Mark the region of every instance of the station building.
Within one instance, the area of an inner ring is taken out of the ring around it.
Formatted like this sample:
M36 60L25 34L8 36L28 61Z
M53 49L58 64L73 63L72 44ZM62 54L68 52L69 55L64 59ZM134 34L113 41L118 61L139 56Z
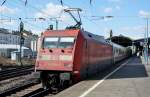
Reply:
M14 31L10 32L8 29L0 28L0 56L5 57L10 57L11 53L11 52L16 51L20 52L19 51L20 47L20 33L18 31ZM36 43L38 36L34 35L31 34L33 33L29 33L28 35L28 33L22 37L24 37L24 43L21 45L23 46L22 49L25 49L23 48L27 49L32 52L33 49L35 53L37 50L37 46L36 48L37 42Z

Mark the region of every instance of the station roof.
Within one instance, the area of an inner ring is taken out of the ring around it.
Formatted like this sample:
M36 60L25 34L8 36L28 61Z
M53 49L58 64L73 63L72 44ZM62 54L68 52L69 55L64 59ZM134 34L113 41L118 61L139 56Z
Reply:
M140 39L134 40L134 44L137 45L139 45L140 47L140 43L144 43L145 39L146 38L142 38ZM148 38L148 43L150 43L150 38Z
M134 42L144 42L145 38L141 38L141 39L134 40ZM148 41L150 41L150 38L148 38Z
M125 47L130 46L132 45L132 41L134 41L128 37L122 36L124 35L120 35L118 36L114 36L111 38L111 41L117 44L121 45ZM110 38L108 38L109 39L110 41Z

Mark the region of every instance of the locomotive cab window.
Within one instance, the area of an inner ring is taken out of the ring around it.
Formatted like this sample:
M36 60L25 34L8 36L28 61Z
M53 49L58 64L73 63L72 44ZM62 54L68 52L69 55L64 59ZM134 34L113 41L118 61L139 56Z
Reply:
M58 48L73 48L75 42L75 38L73 37L60 37L60 39L59 43Z
M57 46L59 38L57 37L45 37L44 40L43 44L43 48L57 48Z
M43 48L49 48L47 49L52 48L73 48L75 41L75 37L45 37L43 43Z

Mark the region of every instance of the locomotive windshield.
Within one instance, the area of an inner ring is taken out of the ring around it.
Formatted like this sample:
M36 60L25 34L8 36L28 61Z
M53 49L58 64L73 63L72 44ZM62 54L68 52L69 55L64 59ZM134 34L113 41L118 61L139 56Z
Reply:
M58 47L59 48L72 48L74 43L75 38L73 37L61 37L60 40Z
M46 37L44 38L43 47L46 48L73 48L74 42L75 42L75 38L73 37Z
M57 48L57 46L59 38L57 37L46 37L45 36L44 41L43 47L46 48Z

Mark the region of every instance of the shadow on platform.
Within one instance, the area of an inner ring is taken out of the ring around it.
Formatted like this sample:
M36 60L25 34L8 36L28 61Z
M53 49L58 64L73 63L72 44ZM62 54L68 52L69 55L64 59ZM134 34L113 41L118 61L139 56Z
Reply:
M144 77L148 77L148 75L146 71L146 69L144 65L127 65L125 66L119 70L107 79L114 79L127 78L131 78Z
M145 67L143 63L142 65L142 62L140 58L138 57L134 57L128 64L124 66L116 72L114 74L107 79L113 79L128 78L133 78L144 77L148 77L148 75Z
M115 79L130 78L137 78L148 77L148 75L145 67L144 64L143 65L139 57L133 57L128 64L119 69L119 70L112 75L108 78L107 79L107 80L111 79ZM89 79L92 80L99 80L101 79L109 73L111 72L116 68L118 67L111 67L111 68L100 73L99 74L100 76Z

